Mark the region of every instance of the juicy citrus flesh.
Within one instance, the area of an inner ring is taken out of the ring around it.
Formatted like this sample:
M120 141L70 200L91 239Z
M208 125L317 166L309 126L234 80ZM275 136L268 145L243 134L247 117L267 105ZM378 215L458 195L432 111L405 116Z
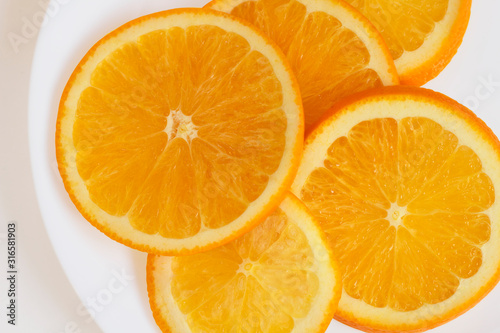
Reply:
M264 190L271 176L277 169L284 152L286 122L281 85L267 59L257 51L252 51L250 44L242 37L215 26L203 25L184 29L175 27L165 30L157 30L140 36L137 42L126 43L106 57L92 73L91 85L82 92L77 109L73 132L74 145L77 151L77 169L85 182L93 202L110 214L120 216L129 213L129 218L134 228L150 234L159 233L164 237L183 238L195 235L202 226L217 227L225 225L241 215ZM209 176L226 169L227 164L233 164L236 181ZM198 193L209 187L214 179L212 199L200 202ZM217 52L212 51L222 43L233 45ZM185 214L177 207L185 204ZM208 46L203 42L207 39L214 43ZM247 99L247 104L241 104L240 99ZM255 68L255 77L249 76ZM249 168L256 172L247 174Z
M303 128L299 93L293 79L276 50L254 30L233 18L213 11L192 9L159 13L133 21L109 35L91 50L80 64L68 84L62 99L58 120L58 160L66 187L84 215L117 238L123 238L132 246L150 246L149 251L176 252L185 247L202 247L209 242L215 243L233 233L235 229L220 233L215 232L239 220L237 229L247 228L264 214L278 204L284 194L298 160L294 157L300 149L300 138ZM189 244L181 241L198 237L204 234L208 235Z
M495 197L491 179L483 172L481 163L477 156L469 147L459 144L456 136L435 122L425 117L408 117L397 121L392 118L382 118L364 121L351 129L348 134L337 139L329 148L323 167L313 171L301 192L301 198L319 219L337 251L344 249L339 255L339 261L345 269L344 290L351 296L377 307L388 307L400 311L416 310L425 303L435 303L445 300L456 291L460 278L468 278L476 274L482 263L481 246L490 239L490 221L488 215L480 214L491 206ZM366 288L372 284L377 285L377 289ZM394 213L387 214L393 206Z
M364 13L379 30L383 35L386 40L392 56L396 60L400 58L404 52L412 51L416 50L423 45L427 36L431 34L437 22L441 21L444 17L448 9L448 4L449 0L431 1L390 1L368 0L346 0L353 6ZM409 17L411 21L407 21Z
M462 16L464 11L470 10L470 0L388 0L347 0L347 2L364 14L375 26L383 36L389 48L403 83L423 84L442 70L456 51L465 32L467 22L457 22L457 20L468 20L468 15ZM420 74L423 78L412 78L410 72L423 65L428 66L438 66L439 68L434 71L430 68L423 70ZM425 63L436 56L432 64L425 65Z
M292 189L317 218L325 232L343 270L343 292L338 315L340 320L367 330L411 331L428 329L453 318L469 308L498 282L500 237L498 221L500 206L496 197L500 181L497 170L500 166L499 142L489 129L469 112L465 111L456 103L430 91L414 88L386 88L346 102L307 138L304 159Z
M203 253L180 257L163 257L150 255L148 259L148 290L153 313L159 326L166 332L323 332L331 319L341 294L339 273L322 232L299 200L290 194L276 211L257 227L240 238L220 247Z
M279 0L275 1L263 0L252 1L240 0L216 0L206 5L210 8L223 11L241 18L255 25L279 45L285 54L299 82L304 106L306 129L318 121L322 114L343 97L356 92L379 86L397 84L398 80L392 60L384 43L373 27L359 14L339 1L319 0Z

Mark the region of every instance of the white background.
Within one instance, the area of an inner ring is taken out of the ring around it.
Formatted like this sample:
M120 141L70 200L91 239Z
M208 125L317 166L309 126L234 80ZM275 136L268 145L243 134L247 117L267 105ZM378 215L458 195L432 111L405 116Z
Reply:
M27 39L26 43L20 45L17 54L9 41L7 33L12 32L20 35L24 23L23 18L31 20L33 15L41 11L46 5L38 0L0 0L0 180L0 332L45 333L71 333L71 322L82 322L77 312L80 302L60 266L43 225L36 200L31 173L28 142L27 120L28 93L31 62L36 42L36 35ZM5 305L7 301L6 293L7 283L5 276L6 268L6 243L5 236L7 221L16 220L18 224L18 296L18 325L14 328L6 324ZM83 321L78 327L83 332L98 333L102 331L92 322Z
M55 333L70 332L102 332L92 321L84 321L77 311L81 303L65 275L53 250L42 222L34 191L29 158L27 123L28 92L31 62L37 38L37 30L25 38L23 43L14 48L9 39L9 33L21 34L26 21L33 22L33 17L44 12L45 2L37 0L0 0L0 111L2 116L0 122L0 332L51 332ZM441 75L427 86L444 93L471 107L490 125L495 124L499 129L500 87L485 87L484 82L491 78L496 82L500 82L500 24L497 17L500 7L498 0L474 0L473 13L468 31L461 50ZM5 309L7 284L4 276L6 269L5 238L6 224L12 220L18 223L18 324L15 328L6 325ZM72 323L77 323L78 330L72 329ZM462 49L473 50L466 54Z

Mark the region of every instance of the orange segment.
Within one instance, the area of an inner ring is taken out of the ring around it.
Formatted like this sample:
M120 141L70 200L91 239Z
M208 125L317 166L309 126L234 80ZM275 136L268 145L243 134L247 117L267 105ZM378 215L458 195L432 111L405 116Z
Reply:
M306 115L306 124L312 125L337 101L344 97L356 92L383 85L382 77L387 74L381 74L369 67L372 55L363 42L354 32L346 28L337 18L322 12L312 12L303 21L301 29L295 36L292 43L288 48L287 57L299 81Z
M230 241L254 226L278 205L292 181L299 161L303 132L303 117L299 91L292 74L279 50L253 27L229 15L204 9L183 9L157 13L134 20L107 35L88 52L71 77L62 96L58 117L56 143L58 163L65 186L73 201L84 217L111 238L140 250L164 254L187 254L214 247Z
M244 302L241 314L241 330L249 332L292 332L294 325L294 319L279 307L272 294L265 290L255 277L249 275L247 285L247 295Z
M244 274L237 274L228 284L212 297L204 304L199 304L197 309L188 315L187 322L193 332L205 332L210 330L219 331L230 331L232 327L232 322L239 320L241 316L232 309L236 308L241 308L243 304L243 299L245 296L245 278ZM161 329L165 332L170 332L172 331Z
M250 202L246 197L245 192L253 190L257 190L259 196L262 190L266 187L268 180L267 174L256 182L250 184L250 189L246 189L245 176L244 171L248 172L247 166L238 161L227 156L201 140L196 140L192 146L192 152L197 156L195 177L200 189L199 199L200 207L203 213L203 220L205 225L214 228L220 227L225 225L239 216L245 211ZM227 169L221 166L229 167L230 173L226 171ZM234 182L230 175L235 177Z
M302 30L302 26L307 14L307 5L299 1L240 1L234 3L230 9L229 4L221 2L212 2L207 5L209 8L213 6L218 10L223 7L230 11L230 14L240 17L260 28L263 32L278 44L285 54L288 53L290 46L296 39L296 34L303 34Z
M358 190L361 197L366 197L368 192L366 190L373 192L368 200L388 209L389 202L395 201L397 194L397 182L394 177L398 171L397 159L398 153L392 148L397 146L398 137L398 129L397 122L392 119L376 119L376 120L362 122L353 127L346 138L339 138L345 140L345 146L352 148L352 153L349 157L349 161L359 164L358 176L355 180L356 182L371 183ZM339 158L334 155L337 151L329 151L329 160ZM352 167L345 170L346 175L351 173Z
M413 51L421 47L425 40L433 31L437 23L443 19L448 9L448 0L442 1L421 1L411 3L407 1L392 2L386 1L378 1L376 6L375 1L367 0L346 0L365 14L382 33L387 40L392 55L395 60L400 58L405 51Z
M115 97L115 101L135 107L139 106L157 114L162 115L168 114L169 108L167 101L167 96L163 92L165 88L165 81L157 81L155 70L157 66L154 63L154 59L145 57L141 52L141 45L137 42L133 42L125 43L115 50L98 64L92 72L90 82L91 86L101 90ZM151 36L143 36L142 39L147 39ZM163 68L163 71L168 70L168 68Z
M339 262L341 267L345 267L343 282L344 289L348 295L377 307L385 307L388 303L388 297L390 293L393 281L395 253L394 252L394 242L396 238L396 231L388 226L389 223L385 220L377 220L373 221L358 223L349 223L327 231L331 243L336 243L339 249L342 245L345 249L339 257ZM384 256L376 255L383 252ZM376 271L373 267L377 267Z
M302 191L302 200L306 202L316 201L315 205L321 213L317 218L325 229L329 225L330 221L338 221L339 224L355 221L369 221L386 217L386 212L384 207L380 207L369 202L364 201L362 197L353 195L345 196L350 191L341 181L337 181L340 177L340 172L336 175L326 168L317 168L310 173L310 185L307 191ZM377 187L372 188L369 186L363 188L370 190L373 189L377 190ZM336 202L335 206L330 205L331 201Z
M201 230L201 210L196 195L198 190L194 175L194 167L188 144L184 140L176 138L169 143L160 156L156 160L156 164L143 184L141 190L129 212L128 216L131 224L135 229L147 234L159 234L166 238L182 239L194 236Z
M467 109L444 96L428 90L401 86L385 88L353 96L338 104L327 119L307 138L304 157L292 189L303 201L322 225L331 245L339 255L339 261L343 271L343 294L337 315L339 320L367 331L422 331L439 325L456 317L477 303L500 280L500 205L495 194L500 185L500 143L489 129Z
M149 298L155 320L164 332L231 332L235 331L250 332L323 332L330 321L340 296L339 273L323 235L301 202L290 194L275 212L256 228L239 238L221 247L202 253L180 257L149 256L147 269Z
M189 313L197 309L199 305L204 303L225 288L233 280L241 262L241 258L236 255L230 246L222 246L215 249L210 252L192 256L192 260L186 261L174 261L171 268L180 278L172 279L172 286L173 296L177 300L180 310L186 313ZM192 276L194 271L197 272L199 280L186 278L182 277Z
M156 160L162 151L167 141L166 135L159 133L141 140L126 142L111 142L102 146L79 150L76 155L76 170L84 183L90 198L93 202L98 202L101 209L107 213L116 216L123 216L128 212L152 169L151 165L144 164L143 160ZM113 171L120 168L119 173ZM134 156L133 160L129 156Z
M429 119L416 117L402 120L400 127L401 137L398 147L398 161L401 178L398 185L398 205L405 206L412 202L421 191L428 179L433 179L437 171L457 148L458 140L456 136L452 133L443 129L442 126Z
M471 0L421 0L417 1L397 0L346 0L368 18L382 34L389 48L401 78L402 84L422 85L439 74L451 60L461 43L468 24L471 5Z
M321 0L259 0L255 1L241 0L213 0L206 7L232 14L250 22L260 29L275 42L285 54L299 82L305 111L306 130L310 129L333 104L346 96L356 92L379 86L399 83L389 52L381 38L374 28L364 17L341 1Z
M442 260L453 274L460 278L469 278L475 275L478 271L482 264L482 253L480 246L486 243L490 238L490 221L487 215L477 214L466 214L462 215L438 213L438 214L422 216L415 215L411 215L406 218L404 223L408 230L428 248L432 249L436 256Z
M241 237L234 240L234 247L239 257L248 259L254 262L259 260L270 247L280 239L283 232L288 224L288 216L280 209L278 209L267 217L261 226L254 228L251 232L247 233Z
M73 143L76 149L81 150L98 147L106 144L110 142L129 142L143 138L147 136L154 135L164 129L166 125L166 119L153 113L148 109L135 105L126 100L119 100L114 96L90 86L82 92L76 112L76 119L73 126Z
M265 113L243 118L238 121L226 121L216 124L210 124L199 128L198 133L199 140L198 145L206 145L217 151L238 162L238 164L245 163L255 168L257 172L262 172L266 174L271 174L278 169L280 160L280 155L282 155L286 145L286 138L284 134L287 127L287 120L281 109L276 109Z
M456 293L460 283L460 281L441 261L430 249L426 247L405 228L398 228L395 246L396 249L394 265L395 269L391 286L392 288L389 295L389 307L394 310L404 312L416 310L427 304L438 304L446 300ZM459 259L455 256L454 260Z
M489 208L495 202L495 191L490 177L482 171L482 164L477 155L468 146L459 146L455 151L438 170L432 182L428 182L424 185L419 194L408 206L409 210L418 214L424 214L436 211L475 213L481 212Z
M284 266L281 267L277 266L267 265L265 266L258 266L254 269L255 279L267 287L268 292L275 300L277 306L285 313L289 315L290 319L295 318L302 318L307 316L317 295L319 287L319 281L317 275L307 270L291 269ZM286 288L282 287L285 282Z

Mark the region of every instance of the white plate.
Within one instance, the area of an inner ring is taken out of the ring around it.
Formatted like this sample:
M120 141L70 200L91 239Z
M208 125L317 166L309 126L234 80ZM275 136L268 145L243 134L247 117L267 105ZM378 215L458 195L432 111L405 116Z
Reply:
M52 0L46 23L40 33L32 67L29 107L29 132L31 161L38 200L47 231L64 269L79 297L95 316L95 320L104 332L159 332L150 313L146 290L145 273L146 255L128 248L110 240L93 227L79 214L66 193L57 170L54 143L55 123L58 104L64 85L78 62L95 42L107 33L125 22L142 15L175 7L200 7L208 1L202 0ZM490 80L500 83L500 21L497 16L500 11L500 3L496 0L474 1L472 18L464 42L457 55L441 75L426 86L444 93L474 109L498 135L500 131L500 84L491 85L484 83ZM500 288L498 287L476 307L457 319L433 331L437 333L500 332ZM345 333L358 331L333 321L327 332ZM81 307L76 310L80 317L76 325L84 330L90 315ZM128 280L115 277L124 274L128 276Z

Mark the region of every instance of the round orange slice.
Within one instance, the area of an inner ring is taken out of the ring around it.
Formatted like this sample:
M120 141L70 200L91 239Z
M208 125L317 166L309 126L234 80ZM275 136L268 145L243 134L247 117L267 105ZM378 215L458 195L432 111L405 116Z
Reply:
M400 86L377 89L350 97L337 105L306 140L304 157L291 190L307 205L325 231L343 272L343 292L336 318L349 325L370 332L420 332L440 325L460 315L475 305L496 285L500 278L500 204L498 193L500 186L500 142L489 128L469 110L447 97L426 89Z
M469 20L472 0L421 0L417 1L371 0L346 0L368 18L382 34L390 50L403 84L414 85L422 85L437 76L446 66L457 52L467 28Z
M148 293L154 318L163 332L183 333L194 332L324 332L332 319L341 295L341 275L322 231L305 207L297 198L290 194L264 222L245 235L223 246L203 253L179 257L148 256L147 273Z
M278 1L262 0L213 0L207 7L234 15L250 22L260 29L279 45L287 57L299 83L303 100L304 107L306 131L335 103L348 95L371 88L386 85L394 85L400 83L388 49L379 33L365 17L341 0L282 0Z
M205 9L181 9L162 12L142 17L123 25L102 39L86 54L69 79L61 99L57 121L56 150L60 173L66 189L75 205L85 218L111 238L138 250L161 254L187 254L215 247L238 237L261 221L279 205L292 182L301 157L303 136L303 114L299 90L292 73L279 49L252 26L226 14Z

